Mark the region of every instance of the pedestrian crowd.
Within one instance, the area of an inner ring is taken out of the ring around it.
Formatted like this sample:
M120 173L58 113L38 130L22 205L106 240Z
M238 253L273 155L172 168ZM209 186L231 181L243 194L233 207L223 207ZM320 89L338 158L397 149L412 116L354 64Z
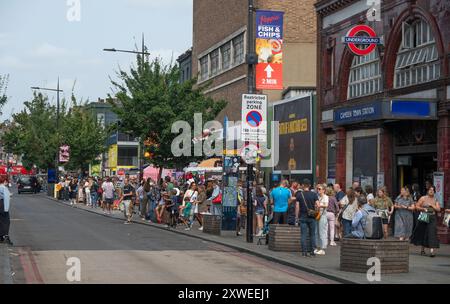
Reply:
M306 257L326 254L327 246L335 246L342 238L373 239L387 238L392 236L402 241L409 241L415 245L422 247L421 254L426 255L425 248L430 248L430 256L434 257L439 245L437 234L437 215L441 210L440 205L435 196L436 188L428 182L426 192L422 197L418 185L401 187L400 195L393 201L384 186L375 191L371 186L362 187L355 181L350 188L344 189L338 184L312 184L307 178L301 182L284 180L268 192L265 187L254 184L251 193L253 212L253 229L255 237L267 237L270 224L284 224L300 226L302 255ZM222 191L219 180L215 179L204 181L191 176L188 180L175 180L168 176L156 182L150 178L140 181L135 177L126 176L122 179L118 177L97 178L93 177L79 179L66 176L58 185L60 199L68 200L72 206L82 203L92 208L102 208L105 214L111 214L113 210L119 210L124 213L125 224L130 224L134 214L138 214L142 221L155 222L172 229L181 225L186 230L191 230L196 221L199 225L199 230L203 230L203 220L205 214L222 215ZM241 235L241 230L247 228L247 192L240 180L237 185L236 216L236 235ZM393 232L391 236L389 227Z
M427 182L426 193L421 197L418 185L401 187L400 195L393 201L387 192L386 187L382 187L375 192L371 186L366 186L363 190L358 181L354 182L351 188L345 190L338 184L318 184L313 187L307 178L301 182L303 183L283 181L270 191L270 201L273 206L273 217L271 223L276 224L300 225L302 254L304 257L320 255L324 255L328 246L336 246L336 242L343 238L372 239L382 238L386 239L390 236L389 227L394 231L392 236L402 241L408 241L417 246L421 246L421 254L426 255L425 248L429 248L431 257L435 257L435 252L439 247L439 241L437 235L437 216L441 211L440 205L436 198L436 188ZM448 216L446 215L444 224L448 226ZM375 224L378 220L379 224L379 230ZM450 213L446 209L446 214Z

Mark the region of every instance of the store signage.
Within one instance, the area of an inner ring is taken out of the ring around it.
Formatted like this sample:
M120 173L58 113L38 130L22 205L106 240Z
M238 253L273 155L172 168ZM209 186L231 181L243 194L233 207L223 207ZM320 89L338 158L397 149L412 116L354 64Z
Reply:
M258 63L256 67L256 88L259 90L283 90L283 55L282 51L283 39L283 22L284 12L256 10L256 53L258 57Z
M349 49L356 55L360 56L364 56L369 54L375 50L376 46L382 44L382 39L379 37L377 37L375 30L369 26L365 25L358 25L353 27L343 39L343 42L348 45ZM366 35L360 35L364 33Z
M391 113L394 115L410 116L427 117L431 116L431 108L429 102L417 101L408 101L396 100L392 100L391 105Z
M254 143L265 142L267 141L267 95L243 94L242 99L242 112L241 137L243 141L252 142Z
M441 208L444 208L444 196L443 198L444 192L444 173L442 172L434 172L433 175L433 183L436 188L435 198L440 204Z
M381 103L375 103L371 104L367 104L349 108L337 109L335 112L335 124L342 124L359 122L367 120L373 120L378 119L382 117L382 110Z

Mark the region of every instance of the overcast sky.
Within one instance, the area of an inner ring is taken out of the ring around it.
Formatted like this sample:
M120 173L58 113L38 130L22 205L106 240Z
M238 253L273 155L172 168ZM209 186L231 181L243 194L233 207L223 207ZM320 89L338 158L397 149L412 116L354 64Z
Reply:
M32 95L31 86L55 87L58 75L65 96L69 97L75 81L75 95L80 98L96 101L98 97L104 97L112 91L109 76L114 77L119 65L123 68L130 66L136 59L134 54L102 52L103 48L134 50L136 44L140 47L142 33L144 33L147 47L153 55L158 55L168 62L190 48L192 43L192 0L0 0L0 75L10 74L10 81L7 94L10 98L3 110L2 120L9 118L12 112L19 112L23 107L23 101L29 100ZM68 4L78 1L81 5L80 21L69 21L68 14L74 12ZM54 94L49 93L50 100L55 100Z

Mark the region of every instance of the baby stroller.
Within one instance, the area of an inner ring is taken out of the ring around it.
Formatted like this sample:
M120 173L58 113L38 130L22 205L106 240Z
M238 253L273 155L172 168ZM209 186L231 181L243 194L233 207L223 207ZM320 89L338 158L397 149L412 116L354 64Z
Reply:
M273 221L273 213L268 214L270 215L265 215L264 217L264 221L263 232L262 237L259 238L257 245L262 245L262 240L265 240L265 245L267 245L269 241L269 227L270 225Z

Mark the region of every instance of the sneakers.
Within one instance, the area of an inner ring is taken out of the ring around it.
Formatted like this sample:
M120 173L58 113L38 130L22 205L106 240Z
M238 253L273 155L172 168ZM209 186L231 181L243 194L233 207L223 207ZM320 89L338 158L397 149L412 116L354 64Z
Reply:
M124 224L127 225L131 224L131 222L127 221L125 221Z
M316 254L319 255L325 255L325 251L321 249L322 250L317 251Z
M337 246L337 245L333 240L331 243L330 241L330 246Z
M187 231L190 231L191 229L191 227L188 227L183 230Z
M255 235L255 237L262 237L263 236L263 232L261 231L259 231L258 234Z
M317 249L316 248L313 252L314 254L318 254L319 250Z
M237 236L241 236L243 234L241 232L237 232L236 234Z
M3 243L7 244L11 246L13 246L13 242L10 240L9 236L5 236L1 238L1 243Z
M203 226L197 229L200 231L203 231Z

